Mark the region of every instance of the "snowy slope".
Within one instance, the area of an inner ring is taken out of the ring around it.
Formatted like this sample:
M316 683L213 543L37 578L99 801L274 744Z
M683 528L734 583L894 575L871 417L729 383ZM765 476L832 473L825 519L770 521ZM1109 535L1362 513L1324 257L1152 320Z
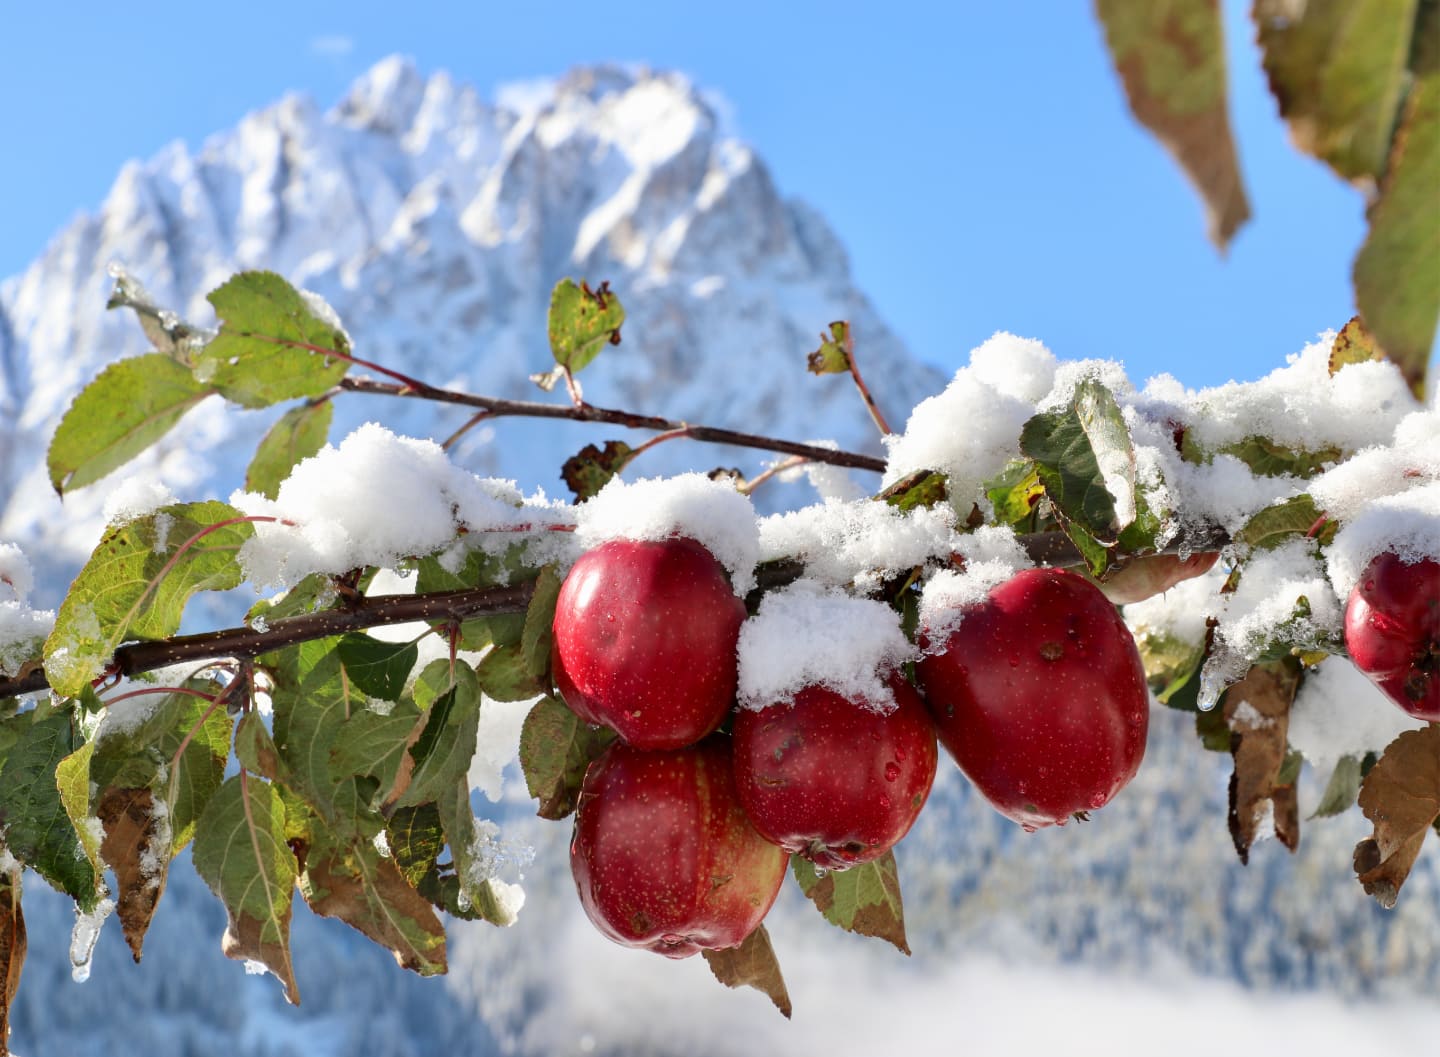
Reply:
M714 424L874 449L873 429L847 383L805 375L804 355L829 319L852 319L868 375L894 419L941 384L935 372L914 362L850 280L844 251L821 217L778 194L765 168L693 86L678 76L599 67L485 102L470 89L392 58L376 66L329 113L290 97L191 151L179 144L122 170L101 211L73 222L27 272L0 284L0 539L20 541L40 568L46 605L96 540L107 482L58 502L44 477L43 449L70 396L108 360L146 347L131 318L103 312L110 261L121 261L165 303L207 322L204 293L240 267L268 267L326 295L347 322L360 354L434 382L497 395L536 397L525 376L547 366L543 315L550 285L564 274L610 280L630 311L624 340L583 377L590 400ZM1234 989L1307 989L1369 998L1440 987L1440 880L1430 855L1412 877L1396 913L1379 912L1349 876L1349 850L1365 828L1358 814L1308 825L1299 857L1270 843L1241 869L1225 833L1226 760L1194 747L1186 716L1157 711L1148 760L1134 786L1087 825L1026 835L988 809L948 765L919 825L899 850L913 961L876 942L840 935L788 892L770 926L797 1001L797 1024L788 1028L759 998L715 986L698 959L682 965L608 946L582 918L564 862L568 827L535 821L513 773L503 802L480 807L538 850L525 882L530 899L515 929L456 924L448 980L401 980L389 958L340 926L296 914L296 960L305 1007L284 1010L272 981L247 978L218 954L219 908L185 864L177 864L142 967L133 967L113 926L102 938L91 983L71 984L64 951L70 911L32 876L27 900L32 952L14 1015L19 1053L361 1053L812 1053L890 1037L870 1025L852 1034L845 1013L897 1021L916 1052L952 1052L948 1038L991 1039L976 1052L1055 1052L1006 1032L1006 1017L1038 1027L1083 1016L1088 1000L1117 1016L1131 987L1162 1027L1125 1052L1179 1052L1176 1034L1226 1046L1217 1018L1242 1033L1268 1010ZM186 434L136 464L186 499L229 495L272 413L218 413L212 402L186 422ZM616 432L507 421L470 435L457 456L473 469L562 493L556 470L565 455ZM370 417L417 435L445 437L465 415L415 403L351 396L338 402L334 440ZM669 444L646 456L648 471L760 464L760 455ZM1321 1016L1318 1000L1281 1009L1352 1039L1381 1007ZM1226 981L1180 1029L1172 1000L1198 973ZM1082 985L1080 996L1057 1004L1042 993ZM153 1013L138 1026L129 1009L142 1004Z

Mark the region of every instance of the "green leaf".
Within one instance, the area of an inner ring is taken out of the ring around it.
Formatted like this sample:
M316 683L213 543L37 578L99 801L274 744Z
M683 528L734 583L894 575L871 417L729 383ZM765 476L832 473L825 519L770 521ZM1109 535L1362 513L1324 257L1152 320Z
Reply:
M547 695L529 711L522 727L519 755L529 794L539 802L538 816L554 820L563 819L573 812L587 766L615 739L615 733L607 728L588 726L562 703Z
M850 372L851 368L851 353L853 342L848 322L843 320L830 323L828 336L822 332L820 348L808 355L807 367L810 372L819 375Z
M447 969L445 930L431 905L407 882L394 861L381 857L372 843L361 840L336 841L317 826L319 839L307 848L304 873L299 877L301 893L315 914L341 920L391 952L401 967L425 976L444 974Z
M1372 186L1384 171L1397 111L1407 79L1406 63L1411 50L1418 0L1325 0L1299 5L1282 0L1256 0L1253 11L1265 70L1282 116L1288 121L1294 143L1300 149L1329 164L1343 179Z
M362 708L340 727L334 739L330 762L332 780L338 784L349 776L368 775L377 778L383 791L392 788L408 748L423 729L420 712L412 702L403 701L385 714Z
M1290 449L1262 436L1250 436L1239 442L1221 447L1217 453L1232 455L1244 462L1254 473L1264 476L1292 476L1308 478L1322 471L1339 460L1345 454L1339 447L1331 447L1312 451Z
M293 891L297 877L296 860L286 841L285 810L278 791L270 784L244 772L227 780L210 801L198 824L192 860L198 873L226 907L229 919L221 950L229 957L261 962L282 981L288 1002L298 1005L299 995L290 956L289 935Z
M68 713L58 712L30 723L0 766L0 826L4 827L5 844L18 860L38 873L56 889L71 896L85 912L93 910L97 902L100 879L66 809L56 780L61 762L82 746Z
M1176 699L1177 693L1195 677L1205 658L1205 642L1192 643L1163 632L1157 632L1142 628L1134 637L1146 672L1148 685L1158 700L1173 707L1188 711L1196 710L1193 701L1185 697Z
M308 298L273 272L253 271L238 274L207 296L221 320L220 333L202 349L196 359L195 376L230 400L249 408L265 407L290 399L319 397L339 383L349 366L350 342L331 310L316 298Z
M1345 755L1337 762L1311 818L1330 817L1341 814L1356 804L1362 781L1362 762L1359 756Z
M471 809L468 784L463 776L440 792L436 802L454 868L458 912L470 919L479 918L501 926L512 925L516 917L499 890L501 882L493 876L495 862L490 831L482 828Z
M906 955L911 954L906 937L897 867L892 850L874 861L841 871L828 871L822 876L810 862L798 856L791 856L792 871L803 892L830 922L848 931L884 939Z
M586 283L577 284L568 278L559 282L552 291L547 326L550 345L556 363L574 373L583 370L607 344L619 344L620 328L625 318L625 312L618 298L610 292L608 283L602 283L599 289L592 291Z
M367 708L365 700L344 676L335 638L307 642L260 658L272 673L273 739L280 761L289 773L286 783L329 825L349 832L354 824L349 793L341 794L341 789L354 783L337 782L331 770L331 754L344 723Z
M246 614L246 623L258 629L288 617L311 613L331 606L338 596L334 581L328 574L312 573L303 578L300 582L276 599L263 599L255 603Z
M1036 414L1023 426L1020 441L1021 452L1035 461L1036 469L1046 493L1066 521L1078 523L1096 541L1107 544L1117 541L1120 531L1136 519L1135 456L1123 415L1111 392L1094 378L1080 382L1069 405L1061 411Z
M939 471L921 470L907 475L881 491L876 498L905 512L918 508L930 508L948 501L948 477Z
M244 580L236 555L254 529L234 507L213 502L176 504L107 531L67 593L45 647L45 670L52 689L64 696L75 697L105 669L118 645L130 639L163 639L177 633L185 605L196 591L231 589Z
M340 661L351 684L370 697L393 702L399 700L409 676L418 659L418 647L415 642L397 643L381 641L363 633L347 633L339 639L337 649Z
M242 767L251 773L258 774L273 782L291 785L293 779L259 713L253 710L243 715L236 727L234 743L236 757Z
M1009 462L1000 474L985 483L985 493L994 511L995 519L998 524L1015 526L1027 521L1032 517L1036 505L1045 493L1036 466L1032 460L1018 459Z
M515 544L498 555L490 555L477 548L467 551L460 568L452 570L436 555L425 556L417 565L415 593L422 594L526 582L536 572L527 562L524 544ZM459 645L466 650L479 650L491 645L517 645L522 639L525 615L521 613L509 613L471 619L461 622Z
M563 578L554 564L547 564L540 571L535 581L534 591L525 616L520 646L526 672L535 679L544 680L550 671L550 655L553 638L553 624L556 607Z
M316 454L324 447L333 416L333 404L329 399L303 404L288 411L273 425L262 440L246 472L245 491L262 494L272 499L277 497L280 485L299 462Z
M768 933L762 923L737 947L717 950L705 949L702 954L707 964L718 981L730 988L745 986L752 987L764 993L787 1019L791 1018L793 1007Z
M546 692L549 683L532 675L522 646L498 646L491 649L475 668L482 688L486 696L496 701L511 702L528 701Z
M434 801L416 806L396 809L386 824L386 838L397 867L410 885L418 887L425 876L437 868L437 863L446 843L438 809Z
M1384 354L1396 363L1416 394L1423 397L1427 366L1440 314L1440 196L1435 190L1440 184L1440 68L1416 78L1406 100L1378 200L1368 211L1370 231L1355 260L1353 272L1357 308ZM1432 38L1440 33L1440 14L1431 21Z
M186 413L215 391L195 381L189 370L163 353L156 352L121 360L109 365L75 397L56 430L46 457L50 480L57 493L70 492L101 479L161 439Z
M1222 250L1250 214L1227 114L1225 55L1219 0L1173 0L1164 4L1128 2L1124 0L1097 0L1097 12L1104 26L1107 42L1135 117L1155 134L1185 171L1205 203L1210 239Z
M424 725L419 735L409 747L391 791L385 798L387 808L413 806L435 799L453 783L462 780L467 773L476 748L481 690L475 672L466 665L457 663L454 668L455 684L432 703L422 718Z
M1383 353L1359 316L1354 316L1341 329L1334 340L1328 362L1328 372L1332 377L1347 365L1385 359Z
M616 475L627 465L633 454L633 449L623 441L610 440L605 442L603 450L592 444L588 444L564 463L561 472L562 479L575 496L578 503L594 496Z
M1236 534L1235 541L1259 549L1270 549L1297 537L1305 537L1324 517L1309 494L1302 494L1285 500L1259 511ZM1336 529L1331 522L1327 527L1332 538Z

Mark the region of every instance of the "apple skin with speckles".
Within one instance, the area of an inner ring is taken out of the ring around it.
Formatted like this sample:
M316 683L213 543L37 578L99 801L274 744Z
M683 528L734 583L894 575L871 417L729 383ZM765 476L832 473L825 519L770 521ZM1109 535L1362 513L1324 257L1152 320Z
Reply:
M1440 723L1440 562L1428 559L1408 563L1392 552L1383 552L1372 559L1348 598L1344 629L1345 646L1356 666L1406 713L1421 720Z
M695 746L669 751L642 751L616 741L588 767L579 797L570 852L572 870L583 909L602 934L620 945L650 950L678 960L703 950L736 947L759 925L778 895L790 856L758 834L743 810L735 786L730 738L718 733Z
M743 602L734 593L724 567L705 547L690 538L675 538L658 541L611 540L587 552L575 563L561 587L553 623L552 673L563 700L585 722L611 727L628 745L651 750L673 749L696 743L718 727L733 704L737 681L737 641L746 612Z
M914 823L929 794L937 768L938 750L934 727L916 690L898 674L888 681L896 703L889 714L823 686L806 686L789 701L737 712L733 728L736 779L742 804L759 832L777 845L826 869L841 870L878 859L902 839Z
M1143 759L1148 731L1149 705L1145 673L1134 640L1111 602L1093 585L1077 574L1055 569L1029 569L995 587L981 603L964 608L959 624L937 642L922 628L917 675L941 741L963 771L994 807L1029 830L1066 822L1103 806L1134 777Z

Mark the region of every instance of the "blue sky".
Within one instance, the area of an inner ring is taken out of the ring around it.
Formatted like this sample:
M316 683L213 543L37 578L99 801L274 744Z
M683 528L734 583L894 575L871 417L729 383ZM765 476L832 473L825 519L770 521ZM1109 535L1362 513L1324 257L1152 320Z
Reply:
M964 363L966 352L998 328L1040 338L1063 358L1122 358L1136 380L1166 370L1192 386L1259 377L1326 327L1339 327L1353 312L1348 268L1363 235L1363 200L1317 163L1293 151L1262 79L1243 0L1226 0L1235 126L1255 217L1222 259L1206 241L1201 206L1168 156L1129 116L1088 3L731 2L714 6L623 0L606 3L345 3L253 0L242 4L10 5L0 43L0 92L8 102L0 119L8 160L0 169L0 277L17 273L73 215L100 205L121 163L181 138L192 146L292 89L330 105L369 64L394 51L410 54L424 73L443 68L489 95L501 82L560 74L577 63L619 59L681 70L730 100L740 131L767 160L781 188L821 209L848 246L858 283L917 354L948 369Z

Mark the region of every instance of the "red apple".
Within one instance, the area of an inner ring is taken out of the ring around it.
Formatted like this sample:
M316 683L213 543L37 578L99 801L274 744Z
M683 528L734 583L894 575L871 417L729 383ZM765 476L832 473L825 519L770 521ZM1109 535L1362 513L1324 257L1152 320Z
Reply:
M734 781L730 738L718 734L696 746L670 751L640 751L617 741L589 766L579 795L570 862L582 905L603 935L621 945L648 949L673 958L685 958L701 950L738 946L761 922L776 898L786 872L789 855L757 834L741 806Z
M1440 563L1429 559L1408 563L1392 552L1384 552L1373 558L1350 595L1346 610L1344 635L1346 647L1355 665L1404 711L1419 719L1440 723Z
M741 802L757 830L770 841L827 869L843 869L879 858L910 830L929 794L936 770L938 753L934 727L917 692L898 675L889 682L899 707L887 715L823 686L806 686L790 701L738 712L733 727L736 778Z
M918 679L944 745L967 776L998 810L1028 829L1057 824L1105 805L1136 773L1145 752L1149 709L1145 673L1131 634L1102 592L1078 574L1052 569L1030 569L994 588L982 603L966 607L960 624L939 643L922 633Z
M563 699L582 720L612 727L627 744L646 749L673 749L697 742L719 726L733 702L737 681L737 640L746 613L744 603L734 593L724 568L704 546L686 537L660 541L612 540L584 554L575 564L560 589L553 625L552 672Z

